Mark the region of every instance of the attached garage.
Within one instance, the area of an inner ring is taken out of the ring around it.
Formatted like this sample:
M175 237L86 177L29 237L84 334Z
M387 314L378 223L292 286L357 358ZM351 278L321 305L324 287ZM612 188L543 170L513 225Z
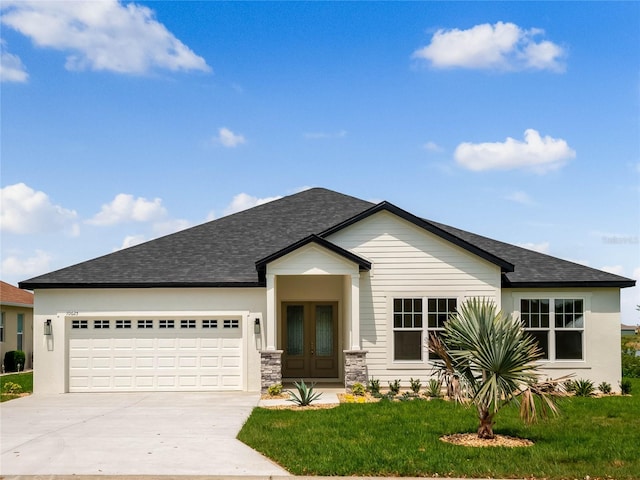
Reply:
M205 318L161 318L81 317L67 319L69 336L68 355L68 392L129 391L207 391L240 390L244 389L243 366L244 350L242 331L242 316L209 316Z

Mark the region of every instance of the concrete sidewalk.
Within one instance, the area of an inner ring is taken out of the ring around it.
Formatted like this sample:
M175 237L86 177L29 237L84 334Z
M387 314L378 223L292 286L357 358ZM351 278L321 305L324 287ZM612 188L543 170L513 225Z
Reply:
M103 475L177 475L198 476L212 474L222 476L289 476L285 470L235 438L251 411L260 401L257 393L191 393L163 392L159 393L119 393L34 395L3 403L0 409L1 458L0 473L5 476L32 475L48 478L54 475Z

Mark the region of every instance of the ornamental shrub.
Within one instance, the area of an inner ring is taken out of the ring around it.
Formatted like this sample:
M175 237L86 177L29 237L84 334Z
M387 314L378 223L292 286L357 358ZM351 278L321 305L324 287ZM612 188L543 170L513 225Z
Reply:
M24 370L25 361L26 357L25 352L20 350L16 350L12 351L5 352L4 360L5 372L15 372L19 371L17 366L20 366L20 370Z

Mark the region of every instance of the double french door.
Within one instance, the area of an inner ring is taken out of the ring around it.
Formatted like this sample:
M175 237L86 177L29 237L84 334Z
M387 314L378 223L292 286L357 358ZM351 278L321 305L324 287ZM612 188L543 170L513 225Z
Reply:
M283 320L283 378L338 378L337 303L333 302L292 302L282 304Z

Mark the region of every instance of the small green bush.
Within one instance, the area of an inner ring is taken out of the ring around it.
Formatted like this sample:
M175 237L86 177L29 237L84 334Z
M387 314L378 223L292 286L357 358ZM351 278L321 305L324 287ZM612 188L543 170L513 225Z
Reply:
M441 381L434 378L431 378L428 383L426 389L426 396L433 398L437 398L441 397L441 393L442 385Z
M575 385L574 392L576 396L583 397L588 397L593 396L595 390L593 382L587 379L580 379L575 381Z
M351 388L353 395L358 396L364 396L366 392L366 388L365 387L362 383L356 382Z
M25 361L26 357L25 352L20 350L16 350L12 351L5 352L4 360L5 372L16 372L24 370Z
M368 389L371 394L375 396L379 395L380 393L380 383L379 379L376 379L372 377L369 381L368 384Z
M621 360L622 372L622 376L628 378L640 378L640 356L636 356L636 350L631 347L623 346L622 351Z
M411 378L410 381L410 387L412 392L417 394L419 393L422 386L422 385L419 379L415 379Z
M395 395L399 393L400 389L400 380L397 379L392 382L389 382L389 391Z
M612 389L611 384L608 383L603 381L598 385L598 389L599 389L601 393L606 394L604 395L610 394Z
M273 396L278 396L282 394L283 387L282 384L278 383L276 384L270 385L267 390L268 395Z
M20 385L13 382L7 382L3 385L2 392L2 393L7 394L18 394L22 393L22 388Z
M623 378L621 382L619 383L621 390L622 395L627 395L631 394L632 386L631 380Z

